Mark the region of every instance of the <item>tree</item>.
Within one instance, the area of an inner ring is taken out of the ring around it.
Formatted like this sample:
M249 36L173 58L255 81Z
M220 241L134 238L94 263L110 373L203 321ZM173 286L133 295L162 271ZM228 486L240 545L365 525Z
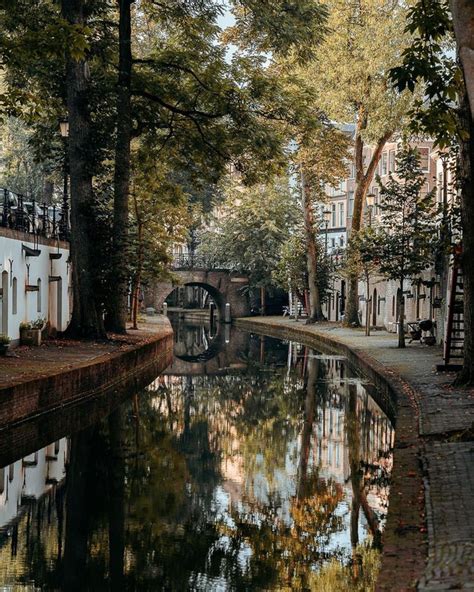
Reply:
M94 237L91 231L93 224L91 218L94 214L95 205L93 185L93 174L87 157L92 142L91 119L88 96L91 89L90 80L90 72L86 53L74 54L74 46L66 55L66 74L67 106L69 125L69 139L68 143L70 170L71 198L71 224L74 230L71 235L71 252L73 276L74 304L69 332L73 335L91 338L105 338L105 331L102 318L102 313L95 296L94 276L91 272L93 268ZM86 3L80 0L62 0L62 13L69 26L83 31L87 26L87 10Z
M423 187L426 181L419 162L417 150L406 146L397 154L397 179L391 174L386 185L380 184L382 203L381 228L376 236L374 245L380 253L379 271L388 279L398 281L399 287L399 296L397 300L397 306L399 326L398 335L398 347L405 348L404 319L404 291L406 279L415 277L432 264L434 259L432 243L435 234L434 207L434 190L423 195Z
M300 169L300 181L307 253L307 264L310 301L310 308L307 322L312 323L323 319L321 307L322 299L319 287L318 277L320 270L318 263L324 262L323 267L327 269L327 253L321 253L320 243L317 239L318 229L322 223L321 214L323 206L327 198L325 191L328 187L335 187L346 174L346 163L349 157L348 149L349 143L348 136L331 124L321 114L319 124L303 132L299 138L300 146L296 156L296 160Z
M180 1L165 4L149 0L131 8L132 2L124 0L117 3L68 1L64 4L72 16L62 19L56 2L44 0L32 4L23 0L0 12L2 28L0 47L7 74L8 92L2 95L3 112L20 116L32 126L43 149L48 151L60 117L70 111L70 160L80 156L80 168L71 172L72 216L72 246L75 278L73 323L70 332L82 336L104 336L102 317L105 310L110 325L114 330L124 331L127 292L130 275L126 251L129 240L130 146L133 138L145 136L166 164L169 152L179 154L181 166L176 170L197 169L215 183L231 161L247 180L255 181L264 169L283 167L285 162L283 149L287 142L283 122L296 116L293 97L283 91L276 75L266 68L262 51L269 49L281 52L294 51L303 39L307 50L318 42L324 11L310 0L302 4L293 2L291 13L284 14L288 4L282 0L273 4L287 28L276 30L269 12L262 12L260 4L247 0L236 2L245 11L245 27L257 27L255 53L236 56L230 61L218 38L220 30L216 23L222 7L210 0ZM110 258L112 271L98 268L93 245L97 240L96 209L109 213L105 256ZM63 76L66 66L80 81L81 102L68 98L71 78ZM75 122L79 108L81 112L81 138ZM110 223L112 185L114 189L113 224ZM87 310L92 314L89 320L83 318Z
M283 243L288 239L290 231L296 221L297 202L286 178L280 178L269 184L246 187L235 181L229 182L225 189L226 198L215 222L214 228L202 234L200 252L206 258L222 267L248 274L250 287L259 289L262 315L265 311L265 298L266 290L274 285L273 272L278 264L280 250Z
M110 303L107 321L108 328L120 332L125 332L127 316L128 301L128 279L127 266L123 264L123 260L128 260L128 240L129 206L131 163L131 143L133 128L131 104L132 64L132 26L131 5L134 0L118 0L119 12L119 48L116 116L117 124L115 145L114 192L114 202L112 260L112 264L116 288L111 291L112 302Z
M277 285L283 289L295 293L301 302L305 302L305 292L309 289L308 282L307 247L305 233L303 227L297 227L285 243L281 247L278 263L272 275ZM322 304L326 301L329 284L329 274L328 261L321 246L319 238L317 248L317 254L318 258L316 264L317 273L316 278L317 290Z
M366 285L366 335L370 336L370 312L369 310L371 301L370 290L370 279L378 269L380 262L377 240L378 236L376 230L370 226L365 228L361 229L350 243L347 250L345 263L344 267L348 275L355 275L364 277Z
M388 73L390 68L397 65L404 47L409 43L410 37L404 30L406 9L402 3L389 0L363 0L356 2L347 2L343 0L332 0L328 5L330 15L328 22L329 33L317 51L314 64L311 69L314 83L318 91L318 104L330 119L341 122L355 122L353 157L356 184L350 236L355 236L362 226L362 212L366 194L371 183L384 146L388 139L403 126L404 118L411 99L407 93L399 94L389 82ZM345 316L345 323L358 325L358 277L353 275L349 279L349 285ZM369 143L375 146L372 156L368 162L364 163L364 150Z
M417 100L411 113L413 131L430 134L440 146L459 147L457 178L461 196L461 217L463 234L462 245L462 259L464 278L464 355L463 369L456 379L457 384L469 385L474 383L474 268L470 263L474 255L474 185L472 181L474 166L474 116L472 107L473 85L472 58L472 45L474 22L472 3L461 0L452 0L449 4L444 0L433 0L426 2L420 0L413 5L408 14L407 29L414 37L414 43L404 51L402 64L392 69L391 74L392 80L400 90L407 88L413 91L420 86L424 87L427 100ZM453 30L460 62L455 59L452 52Z
M131 314L132 328L137 329L140 294L143 286L158 278L165 278L170 275L168 271L171 255L171 245L186 240L187 220L186 195L172 177L172 171L167 170L165 165L157 166L153 151L149 147L141 146L135 153L132 160L131 215L129 246L129 269L131 281Z

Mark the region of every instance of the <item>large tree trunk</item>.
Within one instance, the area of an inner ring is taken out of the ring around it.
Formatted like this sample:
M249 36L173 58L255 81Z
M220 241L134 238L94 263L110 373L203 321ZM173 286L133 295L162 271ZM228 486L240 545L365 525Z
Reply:
M69 147L71 210L71 251L73 282L73 306L72 319L68 331L71 336L86 338L105 338L101 307L97 300L97 292L95 288L95 269L93 254L95 242L93 227L95 223L94 216L94 198L92 184L92 174L88 156L91 150L91 125L88 98L90 90L89 69L86 59L75 60L68 52L66 60L67 105L69 124ZM87 22L84 13L84 0L62 0L62 12L65 19L73 25L85 26Z
M356 173L356 184L354 198L354 208L352 218L350 234L350 240L360 231L362 223L362 216L364 204L367 192L372 181L385 144L390 138L393 132L387 132L378 140L370 162L365 171L363 159L364 153L364 142L361 135L367 126L367 114L362 108L359 113L354 146L354 161ZM358 296L358 277L355 273L348 277L348 291L344 319L344 325L349 326L360 326L358 314L359 303Z
M474 126L466 95L462 107L462 126L469 134L469 140L460 140L459 177L461 188L461 212L463 236L462 247L463 294L464 304L464 360L463 369L457 378L456 383L460 385L474 385L474 267L472 263L474 255L474 188L472 178L474 167Z
M88 508L88 501L87 472L90 466L91 440L94 428L89 428L71 436L70 444L70 456L67 471L66 496L66 518L64 558L62 565L62 589L73 592L85 590L86 586L85 580L86 576L85 572L88 555L88 538L90 526Z
M309 188L305 182L303 171L301 171L301 179L306 243L306 255L308 276L309 298L309 307L307 324L322 320L323 316L319 291L317 280L317 255L318 247L316 239L313 206Z
M471 120L474 120L474 3L470 0L451 0L450 4L453 20L454 31L456 39L459 58L462 66L469 104L471 116Z
M119 31L119 69L117 95L117 134L115 152L114 194L113 251L113 285L107 320L108 328L116 332L126 332L128 288L128 274L127 270L128 252L129 196L130 190L130 146L132 134L131 99L132 52L131 47L131 0L118 0L120 10Z

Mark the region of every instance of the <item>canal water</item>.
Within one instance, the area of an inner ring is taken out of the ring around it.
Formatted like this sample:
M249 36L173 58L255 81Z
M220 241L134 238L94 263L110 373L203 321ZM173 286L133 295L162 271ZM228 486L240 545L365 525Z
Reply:
M321 354L299 344L253 335L223 326L210 327L193 320L176 326L176 353L173 365L142 392L132 393L107 416L96 422L83 420L74 433L62 433L59 421L56 441L0 469L0 590L34 590L233 591L272 590L371 591L379 568L379 544L386 517L394 432L390 412L380 395L340 357Z

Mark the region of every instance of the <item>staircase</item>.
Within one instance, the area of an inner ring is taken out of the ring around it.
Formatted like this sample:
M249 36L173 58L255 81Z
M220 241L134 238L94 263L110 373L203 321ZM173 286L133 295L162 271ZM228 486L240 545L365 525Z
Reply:
M457 257L455 259L452 271L447 317L446 336L444 347L444 359L445 367L449 366L451 370L463 365L461 361L464 355L464 319L463 296L463 276L462 271Z

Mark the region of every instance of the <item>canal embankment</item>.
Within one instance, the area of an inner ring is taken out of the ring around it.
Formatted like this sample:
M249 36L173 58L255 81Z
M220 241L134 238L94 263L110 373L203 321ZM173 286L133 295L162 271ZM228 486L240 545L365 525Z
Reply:
M85 342L58 339L46 341L42 346L34 348L24 347L16 348L0 361L0 431L8 430L29 420L57 412L62 409L96 399L116 390L121 392L123 384L132 385L141 384L143 375L150 381L170 364L173 358L173 330L166 320L152 325L145 325L138 331L129 332L126 336L113 335L108 342Z
M388 518L383 538L383 556L377 591L414 590L430 591L468 588L474 580L474 493L472 487L474 480L474 443L472 439L474 412L474 390L452 388L453 375L437 373L435 369L441 358L440 348L412 344L403 350L397 349L397 336L383 331L377 331L367 338L361 330L343 328L333 322L311 325L280 317L238 319L237 327L259 333L299 341L318 349L346 356L352 365L360 369L374 384L382 397L389 399L396 408L396 434Z

